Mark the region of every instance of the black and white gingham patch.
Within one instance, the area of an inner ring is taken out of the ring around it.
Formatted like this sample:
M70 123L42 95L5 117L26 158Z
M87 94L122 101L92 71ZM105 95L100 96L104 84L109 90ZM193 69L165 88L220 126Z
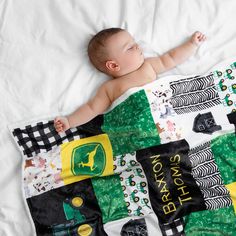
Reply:
M162 224L160 224L160 226L163 236L185 236L184 230L184 226L183 222L184 223L182 218L178 219L177 219L170 223Z
M30 158L37 154L42 152L46 152L51 151L53 147L61 145L63 143L68 142L82 138L103 133L101 130L101 126L103 122L103 117L101 116L81 126L67 130L65 133L59 133L55 130L54 125L54 120L48 121L44 121L36 123L37 124L28 125L23 128L15 128L12 133L16 141L20 147L25 157Z
M68 130L64 133L57 133L57 132L54 127L54 123L53 121L49 121L47 122L39 122L34 125L28 125L23 128L17 128L13 130L13 135L15 138L18 144L21 148L25 156L30 157L37 154L41 152L46 152L52 150L52 148L66 142L81 138L77 128L75 128Z

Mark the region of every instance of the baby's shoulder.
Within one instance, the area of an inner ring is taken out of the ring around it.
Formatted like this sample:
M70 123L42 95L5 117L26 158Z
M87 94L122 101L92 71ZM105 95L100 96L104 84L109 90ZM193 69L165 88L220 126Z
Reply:
M154 79L156 78L156 74L153 68L148 59L145 59L143 64L139 71L139 74L144 78L150 79Z
M145 72L153 73L151 72L153 72L153 67L151 63L150 62L150 58L145 58L143 65L143 68Z
M109 90L113 89L115 82L115 80L113 79L111 79L106 81L101 85L101 89L102 88L105 90Z
M117 78L106 81L103 85L102 85L108 96L111 101L112 102L123 93L126 89L128 82L126 79L122 78Z
M101 85L99 90L103 92L104 92L110 96L108 97L110 97L114 90L115 86L115 80L111 79L109 80L108 80Z

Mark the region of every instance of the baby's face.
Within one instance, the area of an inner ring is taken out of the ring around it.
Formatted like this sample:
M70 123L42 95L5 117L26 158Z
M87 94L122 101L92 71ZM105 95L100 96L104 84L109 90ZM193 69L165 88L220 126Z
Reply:
M118 63L123 74L126 74L132 72L136 70L142 65L144 61L144 57L142 51L142 50L131 35L126 31L122 31L110 37L107 41L106 47L107 49L108 55L110 59L115 61Z

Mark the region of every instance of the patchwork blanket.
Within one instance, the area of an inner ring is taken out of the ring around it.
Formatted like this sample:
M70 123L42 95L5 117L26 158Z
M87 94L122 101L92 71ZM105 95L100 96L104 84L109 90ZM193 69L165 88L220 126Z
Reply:
M130 89L118 99L106 113L85 124L62 133L56 133L52 120L41 120L13 125L10 130L23 156L23 182L25 198L38 235L52 235L56 236L67 235L94 235L98 236L109 235L194 235L236 235L236 138L235 134L236 116L236 62L221 64L218 69L202 76L170 76L159 79L143 87Z

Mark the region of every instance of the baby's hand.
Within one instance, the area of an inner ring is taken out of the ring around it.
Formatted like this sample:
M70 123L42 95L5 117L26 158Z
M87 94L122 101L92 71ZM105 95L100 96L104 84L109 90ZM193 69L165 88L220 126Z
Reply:
M202 33L198 31L196 31L191 37L190 41L194 44L194 45L199 46L206 40L206 36Z
M64 132L70 128L70 125L68 120L67 117L56 117L54 120L54 126L57 132Z

